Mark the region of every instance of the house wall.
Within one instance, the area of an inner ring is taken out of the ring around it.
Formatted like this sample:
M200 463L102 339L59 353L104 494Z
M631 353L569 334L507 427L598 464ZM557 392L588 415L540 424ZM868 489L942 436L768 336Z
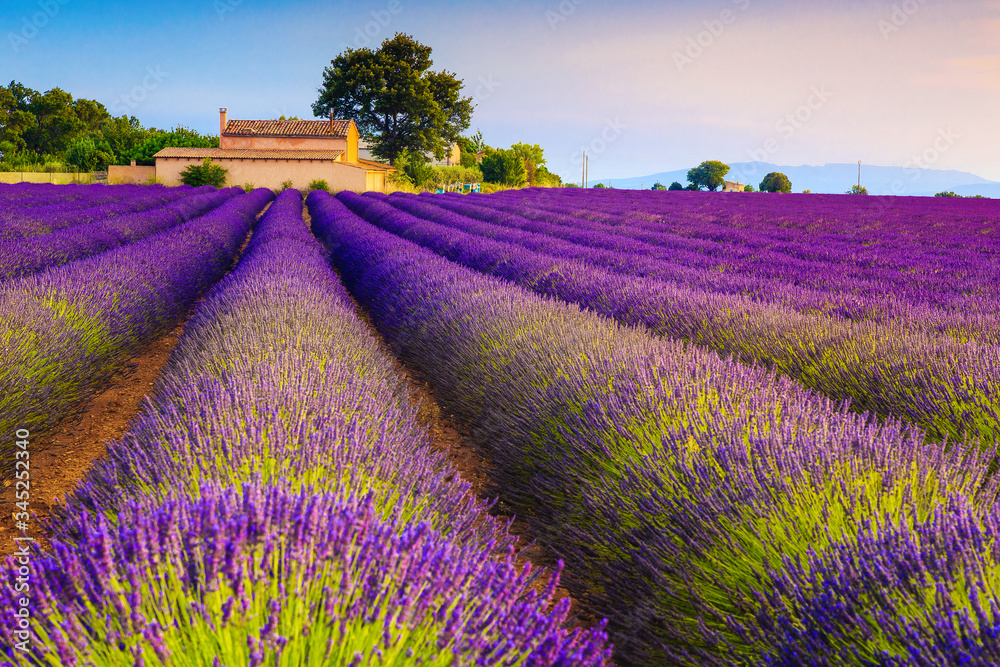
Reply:
M348 135L346 140L347 146L346 151L347 161L357 163L359 159L359 133L354 123L353 122L348 125Z
M111 184L149 184L154 181L156 174L156 166L131 166L109 165L108 170L108 182Z
M383 171L370 171L366 173L366 191L371 191L384 192L386 188L386 173Z
M461 151L457 143L451 146L446 152L444 159L438 160L432 155L428 155L429 164L433 166L455 166L460 164Z
M332 190L351 190L361 192L368 189L369 182L366 169L343 162L304 160L249 159L215 158L212 162L228 170L227 185L241 186L251 182L257 187L280 188L285 180L290 180L294 188L304 190L312 180L324 179ZM156 175L158 180L166 185L180 185L180 174L190 165L200 165L203 160L195 158L157 158Z
M349 155L348 138L326 137L268 137L248 135L242 136L220 136L220 148L227 149L284 149L307 150L342 150ZM357 161L356 156L353 161Z

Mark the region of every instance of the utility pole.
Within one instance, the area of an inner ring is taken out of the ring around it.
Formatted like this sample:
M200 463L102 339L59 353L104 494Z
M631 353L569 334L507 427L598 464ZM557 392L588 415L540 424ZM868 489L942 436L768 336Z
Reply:
M858 190L860 193L861 183L861 160L859 160L858 163Z
M587 152L583 151L582 156L582 163L581 184L581 188L585 188L586 174L586 153Z

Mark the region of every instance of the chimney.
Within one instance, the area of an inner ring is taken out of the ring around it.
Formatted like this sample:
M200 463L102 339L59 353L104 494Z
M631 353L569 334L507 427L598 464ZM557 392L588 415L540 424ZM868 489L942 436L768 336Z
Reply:
M225 131L227 123L227 108L219 108L220 116L220 140Z
M329 134L334 134L334 113L331 109L330 115L329 128Z

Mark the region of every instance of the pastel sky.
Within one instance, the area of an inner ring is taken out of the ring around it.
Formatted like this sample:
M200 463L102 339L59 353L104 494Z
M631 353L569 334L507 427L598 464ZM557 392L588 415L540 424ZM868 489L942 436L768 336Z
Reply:
M708 158L734 162L756 159L790 165L838 162L959 169L1000 181L1000 1L711 0L704 2L565 0L507 3L383 0L347 3L309 0L172 0L166 3L125 0L6 0L0 6L0 76L42 91L58 86L78 97L98 99L116 115L131 113L148 126L169 127L180 124L208 133L218 132L218 107L228 107L230 118L309 117L325 65L344 48L377 44L397 31L409 33L433 49L434 68L456 72L477 104L470 130L481 129L488 144L504 147L518 141L542 145L551 170L578 181L583 148L589 153L591 182L690 167Z

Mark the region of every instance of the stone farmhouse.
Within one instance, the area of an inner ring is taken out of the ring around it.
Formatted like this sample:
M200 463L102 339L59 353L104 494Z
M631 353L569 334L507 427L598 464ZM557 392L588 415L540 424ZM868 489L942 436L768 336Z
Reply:
M725 181L721 191L724 192L743 192L746 186L737 182Z
M227 170L227 184L241 186L250 182L257 187L279 188L288 180L296 189L305 189L313 180L325 180L331 190L380 191L385 189L387 175L395 171L391 166L359 156L359 134L354 121L349 119L307 120L229 120L226 107L220 110L220 148L197 148L167 147L155 154L155 179L166 185L179 185L181 173L190 165L199 165L207 158Z

